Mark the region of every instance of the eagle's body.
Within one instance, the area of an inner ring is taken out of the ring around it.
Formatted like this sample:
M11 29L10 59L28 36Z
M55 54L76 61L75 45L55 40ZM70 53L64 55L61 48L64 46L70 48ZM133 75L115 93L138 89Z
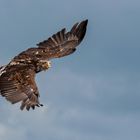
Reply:
M69 32L65 32L65 28L63 29L46 40L36 45L39 47L31 48L30 48L25 51L24 51L12 59L9 64L8 64L4 66L0 67L0 94L13 104L22 101L22 103L20 109L22 110L26 107L27 111L31 108L35 109L35 106L41 106L43 105L39 103L39 92L35 82L35 77L36 73L43 71L48 69L51 65L49 60L53 58L58 58L66 56L72 54L76 49L76 48L84 38L86 32L86 28L88 21L89 20L85 20L80 23L76 23Z

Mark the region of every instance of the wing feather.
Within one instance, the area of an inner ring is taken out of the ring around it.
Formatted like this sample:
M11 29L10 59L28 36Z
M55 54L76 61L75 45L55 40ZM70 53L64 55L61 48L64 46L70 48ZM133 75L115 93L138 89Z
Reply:
M70 54L75 51L71 51L73 50L76 50L76 47L80 44L84 37L86 32L86 28L87 26L88 20L84 20L86 21L82 21L79 25L79 23L74 24L74 25L70 31L71 32L67 32L66 33L65 28L53 35L49 39L44 41L37 44L38 48L42 48L46 49L46 54L50 54L48 55L48 59L56 58L65 56ZM66 53L65 55L63 54ZM71 53L68 53L69 52Z
M2 74L0 77L0 92L3 97L4 97L13 104L17 103L18 102L22 101L21 107L19 107L23 110L26 106L27 111L28 110L32 107L33 108L35 108L35 106L40 106L39 99L38 101L39 94L35 81L35 71L28 66L20 67L20 69L18 69L18 66L16 70L15 70L15 69L16 66L9 67L6 69L6 73ZM13 69L14 71L11 70ZM10 70L10 75L9 73Z
M39 47L34 48L30 48L25 51L24 51L14 58L12 61L15 63L15 62L20 63L25 63L27 64L35 62L33 61L44 60L50 60L50 59L63 57L71 54L75 51L77 46L80 44L83 39L85 35L87 26L88 20L85 20L80 23L78 23L74 24L70 31L68 32L67 33L65 28L64 28L55 34L48 38L48 39L41 42L36 45Z

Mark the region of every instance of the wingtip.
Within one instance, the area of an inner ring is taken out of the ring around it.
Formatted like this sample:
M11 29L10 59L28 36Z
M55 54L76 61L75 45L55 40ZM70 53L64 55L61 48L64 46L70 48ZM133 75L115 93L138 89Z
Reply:
M88 19L87 19L83 21L85 27L86 27L88 23Z
M88 19L87 19L83 21L86 23L88 23Z
M77 44L80 44L84 37L86 33L88 21L88 19L84 19L86 20L81 21L81 23L79 23L79 25L75 28L74 33L79 39L79 43Z

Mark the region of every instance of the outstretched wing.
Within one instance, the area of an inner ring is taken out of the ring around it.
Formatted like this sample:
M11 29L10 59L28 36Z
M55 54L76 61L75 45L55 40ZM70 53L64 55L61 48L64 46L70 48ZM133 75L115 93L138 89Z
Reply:
M80 23L76 23L68 33L65 28L55 34L51 37L44 41L37 44L38 47L34 48L30 48L25 51L24 51L12 59L12 61L5 67L1 67L0 70L0 94L6 98L9 101L14 104L15 103L22 101L21 108L22 111L25 107L28 111L31 108L35 109L35 106L43 106L39 103L38 96L39 98L39 94L35 81L35 73L49 68L49 65L48 60L53 58L57 58L69 55L73 53L76 49L76 47L80 44L84 37L85 36L88 20L85 20Z
M69 55L73 53L76 49L76 47L80 44L84 37L86 32L86 28L87 26L88 20L85 20L80 23L76 23L69 32L68 31L67 33L65 28L55 34L51 37L44 41L37 44L38 47L34 48L30 48L25 51L24 51L14 58L12 61L16 62L29 63L33 61L42 60L48 60L53 58L57 58Z
M0 94L6 98L9 101L13 104L18 102L22 101L22 103L20 109L22 110L26 107L27 111L28 110L32 107L34 110L35 106L41 106L38 99L39 95L39 94L35 81L35 73L32 67L28 66L15 65L15 66L10 67L6 68L6 69L2 75L0 77Z
M67 33L65 28L55 34L51 37L44 41L37 44L38 48L43 49L44 49L44 50L49 58L49 59L53 58L57 58L62 57L68 55L69 55L75 51L77 46L80 44L84 37L86 32L86 28L87 26L88 20L84 20L86 21L82 21L79 25L79 23L76 23L69 32L68 31Z

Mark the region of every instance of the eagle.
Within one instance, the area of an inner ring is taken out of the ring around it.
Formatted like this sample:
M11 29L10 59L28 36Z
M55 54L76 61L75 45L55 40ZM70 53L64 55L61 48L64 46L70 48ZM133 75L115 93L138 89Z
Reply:
M86 19L79 23L74 24L70 31L66 31L66 29L64 28L58 32L47 39L37 44L36 47L30 48L22 52L18 55L13 58L8 64L0 67L0 95L13 104L20 102L21 102L20 109L23 110L24 108L29 111L31 107L34 110L36 106L37 107L43 106L39 101L39 99L40 95L35 81L35 77L37 73L48 70L51 66L51 64L50 60L54 58L60 58L71 54L75 52L76 51L76 47L80 44L84 37L85 36L88 22L88 20Z

